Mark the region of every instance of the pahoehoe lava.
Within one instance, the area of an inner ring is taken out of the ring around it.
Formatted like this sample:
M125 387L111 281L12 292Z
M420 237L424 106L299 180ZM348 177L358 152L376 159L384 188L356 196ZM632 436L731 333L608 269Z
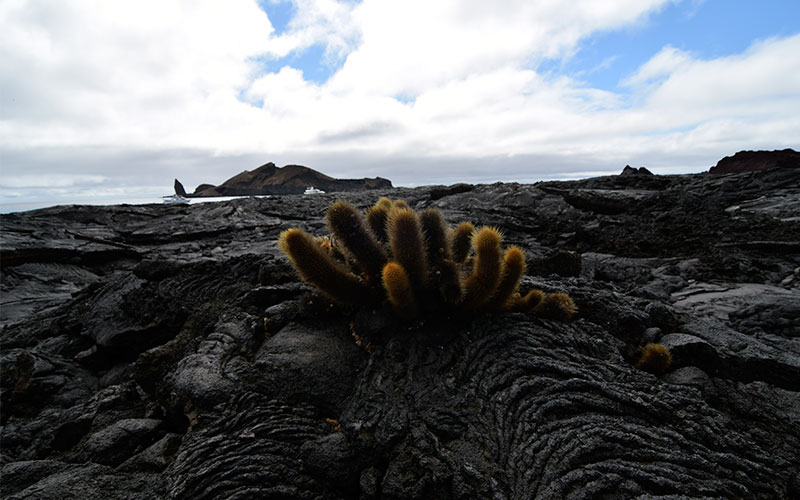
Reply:
M800 486L800 168L775 168L743 173L657 176L640 173L567 182L441 186L235 200L179 206L58 207L0 216L3 297L0 366L2 497L11 499L112 498L147 499L302 499L799 498ZM580 309L574 321L558 322L516 313L494 313L400 324L388 309L332 308L299 279L277 245L278 234L294 226L316 236L326 234L324 211L337 198L364 210L382 196L407 200L416 211L437 207L452 225L464 221L499 227L505 244L520 246L529 257L521 288L568 292ZM659 377L634 367L640 347L656 341L670 348L673 365Z

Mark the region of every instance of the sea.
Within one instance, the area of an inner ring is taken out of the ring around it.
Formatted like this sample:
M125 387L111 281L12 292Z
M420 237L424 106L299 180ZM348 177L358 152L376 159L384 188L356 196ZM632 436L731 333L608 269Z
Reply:
M105 206L120 205L164 204L163 198L158 196L150 197L133 197L111 198L97 198L66 200L60 200L54 203L53 201L32 201L18 202L0 201L0 214L14 213L56 206L83 205ZM231 196L225 197L212 197L194 198L190 199L190 204L221 202L235 199L241 197ZM269 195L265 195L257 197L269 197Z

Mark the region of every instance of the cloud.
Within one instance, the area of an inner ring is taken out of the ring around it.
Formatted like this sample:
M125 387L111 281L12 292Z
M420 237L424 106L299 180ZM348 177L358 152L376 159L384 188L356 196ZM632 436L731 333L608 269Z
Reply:
M296 15L279 35L255 0L110 2L97 0L55 2L0 0L0 149L3 177L21 179L32 172L97 177L128 186L123 170L137 164L141 177L168 188L176 175L188 183L217 182L267 161L307 164L335 176L380 175L410 183L495 180L535 172L544 176L547 168L564 172L617 170L634 160L658 165L669 154L663 168L701 169L740 149L793 147L800 127L800 68L791 64L800 50L800 35L756 41L743 53L707 60L668 44L625 79L619 91L598 90L555 71L539 72L542 63L570 59L590 35L644 23L669 4L670 0L575 1L568 7L548 0L470 1L368 0L358 3L329 0L294 0ZM324 84L307 80L300 68L285 67L266 73L267 65L313 46L322 46L334 72ZM188 154L185 161L175 160L179 151ZM402 161L425 165L416 170ZM353 164L365 170L353 175Z
M800 87L800 70L791 67L791 62L800 49L800 35L782 39L775 38L754 43L745 53L709 60L699 60L686 53L667 47L645 64L632 79L633 83L650 79L659 72L667 78L648 95L649 105L661 108L679 106L682 113L694 110L693 115L730 114L732 106L746 112L757 103L762 111L778 112L776 108L766 109L788 98L797 100Z
M331 86L334 91L386 95L402 94L415 95L477 73L490 72L506 66L522 67L535 65L544 59L565 57L575 52L579 40L596 31L612 29L634 22L665 4L666 0L603 2L585 1L573 2L568 9L557 2L521 0L499 2L443 0L432 3L422 0L386 2L366 1L354 10L353 19L362 28L361 45L349 55L343 67L332 79Z
M213 1L191 2L191 8L183 8L180 3L155 1L129 2L82 1L52 2L35 0L28 2L5 2L0 10L1 82L5 102L1 113L4 144L132 144L158 146L162 143L180 141L186 120L199 117L194 109L211 110L235 89L248 84L252 68L246 60L268 50L268 36L272 28L265 14L253 2L233 0L223 6Z
M0 179L0 189L5 188L59 188L72 187L78 185L82 185L100 184L107 180L105 177L96 175L73 175L67 174L42 176L29 174L25 175L9 176Z
M326 47L326 52L331 59L340 59L346 57L354 48L359 41L360 33L357 26L353 21L352 17L355 4L346 2L340 2L333 0L295 0L297 7L297 14L289 24L289 33L286 38L297 42L292 50L304 49L318 43L322 43Z
M706 144L725 145L734 149L739 145L754 144L796 146L796 134L800 127L800 119L793 110L800 109L800 69L788 63L800 52L800 35L780 39L776 38L755 42L744 53L708 60L697 59L690 54L667 46L625 81L641 102L639 106L628 111L630 117L639 117L639 121L632 121L629 128L639 127L651 133L681 129L686 131L676 135L678 147L703 148ZM649 127L645 128L644 120L648 120Z
M646 87L650 85L663 84L663 80L667 78L674 72L687 68L692 62L690 55L668 45L643 65L633 74L629 76L622 81L622 86L635 87Z

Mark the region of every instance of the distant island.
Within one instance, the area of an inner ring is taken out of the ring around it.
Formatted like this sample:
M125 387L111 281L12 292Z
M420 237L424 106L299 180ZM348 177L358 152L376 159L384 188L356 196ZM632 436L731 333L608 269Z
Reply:
M722 174L737 173L775 168L796 168L800 167L800 153L792 149L787 148L783 150L765 151L740 151L732 156L727 156L720 160L716 166L710 168L709 173L714 174Z
M303 194L307 188L312 187L327 192L345 192L389 189L394 188L391 181L382 177L354 179L336 179L311 168L300 165L288 165L278 168L274 163L269 162L252 171L246 170L230 178L219 185L201 184L191 193L187 193L179 180L175 179L175 194L188 198L234 196ZM710 168L708 173L715 174L735 173L773 168L797 168L800 164L800 153L790 149L770 151L740 151L719 161L717 165ZM642 174L653 174L645 168L636 169L627 165L623 175Z
M252 171L245 170L217 186L209 184L200 184L192 194L187 193L179 181L175 179L175 190L177 195L193 198L199 197L240 196L286 194L302 194L309 186L328 192L356 191L393 188L390 180L378 177L357 179L336 179L313 169L299 165L287 165L283 167L277 167L274 163L269 162Z

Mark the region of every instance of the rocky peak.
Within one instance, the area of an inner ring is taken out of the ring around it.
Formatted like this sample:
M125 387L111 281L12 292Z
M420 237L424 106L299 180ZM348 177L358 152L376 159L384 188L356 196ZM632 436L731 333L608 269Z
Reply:
M174 181L174 186L175 194L179 196L185 197L188 195L187 194L184 187L180 181L176 178Z
M653 175L653 173L644 167L636 168L629 166L631 165L626 165L622 172L620 174L621 176L638 175Z

